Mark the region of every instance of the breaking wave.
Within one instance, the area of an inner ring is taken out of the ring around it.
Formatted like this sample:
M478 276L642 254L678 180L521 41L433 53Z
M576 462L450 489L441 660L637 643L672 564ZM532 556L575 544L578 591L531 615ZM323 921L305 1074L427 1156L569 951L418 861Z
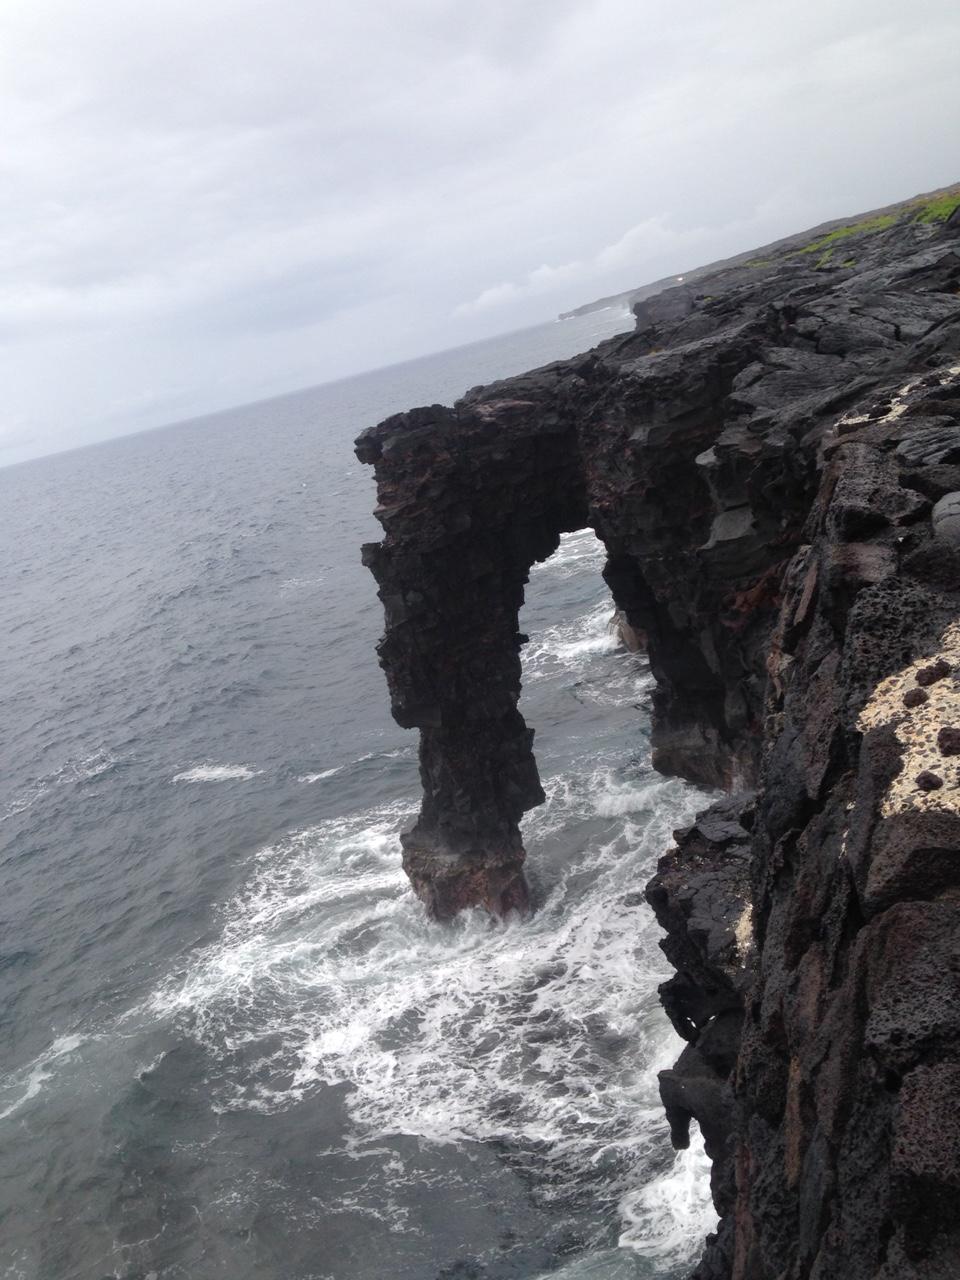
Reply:
M524 679L538 679L564 668L575 669L585 666L595 655L615 652L622 645L612 625L613 607L609 597L605 597L585 614L547 629L531 638L525 648L523 657Z
M533 573L548 575L553 581L578 576L585 570L595 569L598 574L605 560L605 548L592 529L586 528L570 533L561 534L560 545L548 560L537 566Z
M75 1034L60 1036L41 1054L25 1068L0 1082L0 1102L6 1102L0 1109L0 1120L8 1118L41 1092L45 1083L54 1076L59 1061L70 1059L84 1042L85 1037Z
M181 772L174 776L173 782L193 783L229 781L234 780L249 780L261 772L244 765L229 765L201 764Z
M584 770L547 780L548 803L526 823L527 847L546 856L532 870L541 902L532 921L497 925L475 912L442 929L428 921L404 880L397 855L397 833L413 813L406 802L319 824L259 851L245 885L225 909L219 938L153 994L151 1009L200 1041L218 1064L213 1101L219 1109L283 1110L325 1086L350 1085L346 1103L358 1141L402 1133L433 1143L494 1142L517 1168L530 1172L534 1194L561 1205L590 1196L620 1207L625 1241L632 1249L656 1239L664 1257L683 1240L690 1257L703 1239L703 1212L676 1191L682 1179L667 1140L655 1073L675 1058L680 1043L657 1005L656 986L668 974L654 921L636 895L676 826L691 816L698 798L681 784L651 777L629 782L606 770ZM582 839L580 853L548 859L556 832Z
M55 787L86 782L103 774L117 762L115 755L102 747L88 756L69 760L57 769L37 779L0 812L0 823L29 809L42 797Z

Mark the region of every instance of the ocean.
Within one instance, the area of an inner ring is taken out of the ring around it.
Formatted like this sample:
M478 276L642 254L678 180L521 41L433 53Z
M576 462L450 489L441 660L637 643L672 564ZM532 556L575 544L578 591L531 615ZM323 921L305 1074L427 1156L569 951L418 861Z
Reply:
M374 648L383 626L373 579L360 565L360 543L378 538L372 473L351 452L358 431L415 403L450 402L469 387L584 350L630 325L622 312L597 312L227 412L0 470L0 1228L0 1275L7 1280L380 1280L666 1280L686 1273L713 1221L703 1147L673 1153L655 1077L680 1051L655 994L668 969L642 889L671 836L707 799L691 786L653 774L648 751L650 671L613 637L601 546L589 530L565 536L555 556L532 572L520 628L527 634L522 710L532 726L547 800L524 824L536 916L505 925L470 915L445 928L428 922L401 872L398 833L419 804L415 735L394 725Z

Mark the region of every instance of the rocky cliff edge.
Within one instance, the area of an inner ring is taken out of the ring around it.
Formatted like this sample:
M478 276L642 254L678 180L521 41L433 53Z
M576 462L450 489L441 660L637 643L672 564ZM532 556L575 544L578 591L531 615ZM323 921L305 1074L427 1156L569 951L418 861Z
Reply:
M660 991L665 1008L688 1047L660 1084L674 1143L684 1145L693 1118L706 1136L720 1225L695 1273L699 1280L903 1280L960 1275L960 216L956 188L761 253L637 304L635 330L577 358L471 392L452 408L433 406L394 417L358 437L357 456L375 467L383 541L363 548L384 605L386 629L379 651L397 721L420 730L423 803L417 823L403 838L404 865L416 891L438 919L478 904L497 914L529 909L519 818L542 799L530 731L518 712L523 642L516 623L530 566L552 554L563 532L591 526L607 547L606 578L617 606L647 646L656 683L653 742L655 767L726 792L667 853L647 891L676 974Z

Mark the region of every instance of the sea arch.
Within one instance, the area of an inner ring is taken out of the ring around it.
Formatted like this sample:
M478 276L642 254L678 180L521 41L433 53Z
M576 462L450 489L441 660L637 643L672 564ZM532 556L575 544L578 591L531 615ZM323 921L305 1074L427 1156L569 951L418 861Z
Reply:
M588 527L588 502L575 427L557 406L556 388L548 378L535 399L490 399L453 409L436 406L397 416L364 433L357 442L358 457L376 467L378 490L377 516L386 532L382 543L365 545L362 558L377 580L385 617L385 633L377 650L388 681L393 715L401 726L419 729L422 803L415 825L401 836L404 870L433 917L447 920L466 907L483 907L498 917L530 908L519 823L524 813L544 800L533 749L533 733L519 711L522 636L517 623L530 568L556 551L562 534Z

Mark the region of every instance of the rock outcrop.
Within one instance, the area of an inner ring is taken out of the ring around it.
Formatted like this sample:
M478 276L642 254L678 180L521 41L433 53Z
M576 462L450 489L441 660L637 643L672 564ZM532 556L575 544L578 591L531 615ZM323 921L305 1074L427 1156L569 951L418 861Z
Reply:
M555 409L566 373L551 370L505 395L452 410L436 406L391 418L358 439L358 457L376 465L379 503L376 513L387 533L383 543L364 546L364 559L379 583L387 624L379 654L388 678L394 716L402 726L420 728L420 762L424 799L417 825L402 837L404 869L432 915L445 920L467 906L483 906L498 915L528 907L519 824L523 812L544 800L532 751L532 736L517 708L521 682L521 636L516 623L529 568L556 550L561 532L583 527L588 516L576 437L569 421Z
M636 330L581 357L470 393L453 408L415 409L361 435L357 455L375 465L384 542L363 549L384 600L386 631L380 650L397 721L420 729L424 802L416 827L404 836L404 863L415 889L439 919L476 904L499 914L527 908L519 817L542 799L529 730L520 716L519 610L530 565L552 553L562 532L590 525L607 546L606 581L628 626L646 641L656 682L653 739L655 767L731 793L678 838L648 889L676 975L662 990L663 1004L688 1047L660 1084L675 1143L683 1145L691 1118L704 1130L721 1224L696 1274L703 1280L886 1280L960 1275L960 502L960 216L939 196L722 270L639 303Z

